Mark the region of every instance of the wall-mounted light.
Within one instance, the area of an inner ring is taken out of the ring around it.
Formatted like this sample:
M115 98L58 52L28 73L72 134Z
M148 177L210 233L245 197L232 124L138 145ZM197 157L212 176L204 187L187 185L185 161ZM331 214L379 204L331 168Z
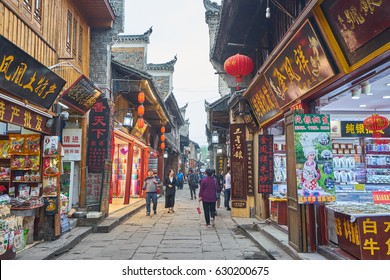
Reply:
M270 18L271 16L269 4L269 0L267 0L266 16L266 18Z
M132 127L133 125L133 120L134 122L133 116L131 112L127 112L125 116L124 117L123 122L123 126L128 127Z
M217 131L213 131L215 132L212 132L211 136L211 140L212 144L218 144L219 142L219 135Z
M223 153L223 149L222 148L218 148L217 150L217 154L219 154L219 155Z
M166 151L164 151L163 158L167 159L168 157L168 152Z
M69 107L63 103L62 102L58 102L58 106L59 105L65 109L69 109Z

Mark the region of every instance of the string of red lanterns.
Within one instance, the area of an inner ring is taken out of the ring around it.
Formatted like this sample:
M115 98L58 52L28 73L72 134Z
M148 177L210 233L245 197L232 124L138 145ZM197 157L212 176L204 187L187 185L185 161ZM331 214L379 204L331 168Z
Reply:
M165 139L166 139L164 134L165 132L165 128L163 125L160 130L161 133L160 140L161 141L160 146L161 150L164 150L165 148Z
M140 127L140 129L144 127L144 121L143 116L145 112L145 108L143 104L145 100L145 95L141 90L138 94L138 102L141 104L138 107L137 111L139 118L138 116L137 125L139 129Z

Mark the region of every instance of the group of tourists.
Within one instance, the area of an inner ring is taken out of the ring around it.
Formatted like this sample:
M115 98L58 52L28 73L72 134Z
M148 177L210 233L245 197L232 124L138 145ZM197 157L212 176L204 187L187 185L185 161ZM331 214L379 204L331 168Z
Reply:
M220 208L221 198L221 192L224 191L224 205L227 210L230 211L230 198L231 182L230 167L228 167L224 177L221 169L217 176L214 169L206 169L204 174L190 168L186 177L180 170L177 174L171 169L169 170L167 175L161 184L161 182L157 175L154 174L152 170L148 170L148 173L143 185L143 189L146 193L146 215L151 216L151 203L153 204L152 213L157 214L157 197L162 187L165 189L165 208L168 209L168 213L174 213L176 189L183 190L184 182L187 179L190 192L191 200L198 199L199 203L202 203L206 224L207 227L211 226L215 226L215 221L217 214L217 208ZM199 194L197 199L197 190L200 186Z

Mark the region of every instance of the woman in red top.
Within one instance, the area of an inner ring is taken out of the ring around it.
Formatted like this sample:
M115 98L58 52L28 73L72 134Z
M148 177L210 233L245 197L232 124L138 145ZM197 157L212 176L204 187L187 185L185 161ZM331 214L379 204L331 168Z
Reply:
M212 226L215 226L215 213L217 197L216 196L217 190L217 186L214 177L212 176L212 172L210 169L206 169L206 171L207 177L202 180L199 193L198 200L203 202L203 206L206 224L206 226L210 226L210 221Z

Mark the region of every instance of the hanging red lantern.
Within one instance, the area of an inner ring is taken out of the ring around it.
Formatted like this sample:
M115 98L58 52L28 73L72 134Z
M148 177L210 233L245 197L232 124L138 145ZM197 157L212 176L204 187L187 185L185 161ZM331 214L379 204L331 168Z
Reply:
M163 143L165 140L165 136L163 133L160 137L160 139Z
M141 90L138 94L138 102L142 104L143 102L144 104L145 99L145 95Z
M224 68L227 74L228 74L235 77L237 84L237 91L239 88L239 84L242 80L242 77L245 76L249 75L252 71L254 67L254 63L250 57L243 55L237 54L235 55L230 57L226 60L224 64Z
M163 125L160 130L161 133L165 133L165 127Z
M138 128L143 128L144 126L144 119L142 118L138 118L137 123Z
M165 148L165 143L162 142L160 145L160 147L163 151Z
M139 105L138 108L138 110L137 111L139 116L143 116L145 111L145 109L143 105Z
M377 114L373 114L373 115L365 119L363 122L364 127L368 130L372 131L374 133L372 134L374 138L380 138L383 131L385 129L389 126L389 121L386 117L382 116L380 116Z

